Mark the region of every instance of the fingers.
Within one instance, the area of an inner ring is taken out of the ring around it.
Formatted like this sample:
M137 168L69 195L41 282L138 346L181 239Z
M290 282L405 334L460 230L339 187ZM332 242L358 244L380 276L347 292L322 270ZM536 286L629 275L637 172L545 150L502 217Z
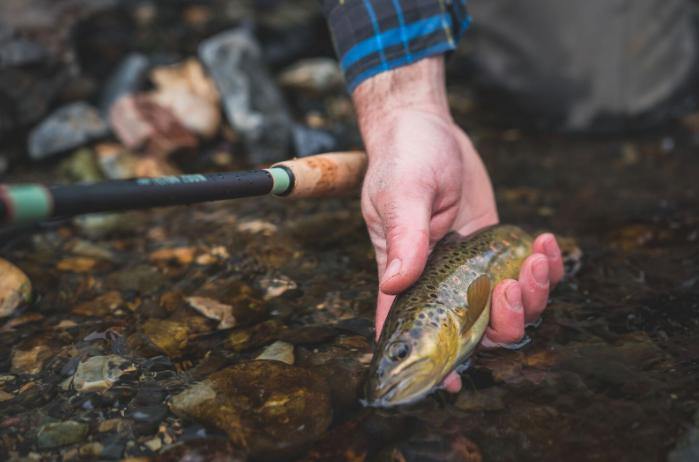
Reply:
M546 306L548 299L550 285L549 278L549 263L546 256L539 253L535 253L527 258L524 262L520 270L519 281L522 294L522 299L524 310L524 318L525 322L531 322L536 320L540 317Z
M549 280L552 288L564 277L564 266L561 251L554 235L550 233L545 233L538 236L533 243L532 250L533 253L539 253L545 255L549 264Z
M429 250L429 224L431 212L431 198L427 194L413 198L405 197L392 199L388 197L378 208L383 220L386 243L386 264L380 283L380 288L383 293L395 295L406 289L416 281L424 269Z
M376 329L375 333L376 339L378 342L384 324L389 312L391 306L395 297L394 295L389 295L379 291L377 298L377 307L375 315L375 323Z
M493 291L490 326L486 329L486 334L483 340L483 345L487 347L496 346L499 344L508 344L517 342L523 337L524 333L525 315L520 284L516 281L512 279L507 279L498 284Z
M444 380L442 384L445 390L451 393L456 393L460 391L462 384L460 376L455 372L451 372Z

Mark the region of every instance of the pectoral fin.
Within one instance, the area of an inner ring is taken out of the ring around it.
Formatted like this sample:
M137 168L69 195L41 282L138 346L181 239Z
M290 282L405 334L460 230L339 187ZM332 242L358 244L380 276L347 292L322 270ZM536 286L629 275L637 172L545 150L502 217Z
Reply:
M463 335L467 335L469 330L478 319L488 305L490 299L491 289L491 282L487 275L482 275L475 279L471 284L467 290L467 296L468 306L465 314L466 318L464 325Z

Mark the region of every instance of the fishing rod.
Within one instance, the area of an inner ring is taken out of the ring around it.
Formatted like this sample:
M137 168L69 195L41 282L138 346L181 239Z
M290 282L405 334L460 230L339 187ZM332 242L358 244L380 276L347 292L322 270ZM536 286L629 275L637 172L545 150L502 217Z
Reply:
M302 198L336 196L353 190L360 185L367 163L366 154L358 151L321 154L277 163L266 169L220 173L194 174L149 178L140 178L68 185L16 184L0 184L0 224L26 224L57 217L63 218L89 213L130 210L164 206L182 205L272 194L276 196Z

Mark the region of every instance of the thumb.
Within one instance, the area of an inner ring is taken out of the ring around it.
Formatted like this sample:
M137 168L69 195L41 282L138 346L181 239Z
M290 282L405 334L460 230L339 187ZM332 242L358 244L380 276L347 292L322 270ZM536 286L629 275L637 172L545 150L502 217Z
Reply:
M405 196L389 198L379 210L383 222L387 249L386 265L381 278L380 287L381 291L387 294L397 294L405 290L417 280L424 268L429 251L429 227L431 212L431 199L430 194L416 195L414 191L412 196Z

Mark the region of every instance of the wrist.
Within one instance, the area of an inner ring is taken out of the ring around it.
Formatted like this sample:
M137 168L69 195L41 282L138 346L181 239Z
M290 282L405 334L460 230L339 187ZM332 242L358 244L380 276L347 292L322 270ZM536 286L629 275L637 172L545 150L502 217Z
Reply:
M440 55L424 59L412 64L381 73L361 83L352 94L360 128L364 137L372 126L375 131L377 124L383 124L391 120L397 113L407 110L413 110L432 114L439 117L451 120L446 90L444 58Z

